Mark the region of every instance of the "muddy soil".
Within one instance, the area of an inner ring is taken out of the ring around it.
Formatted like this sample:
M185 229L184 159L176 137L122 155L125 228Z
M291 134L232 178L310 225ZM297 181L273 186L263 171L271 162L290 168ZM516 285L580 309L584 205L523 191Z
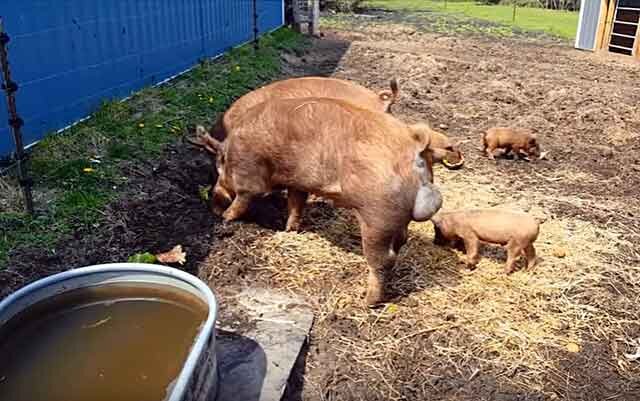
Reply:
M351 215L314 199L305 213L304 234L284 233L286 202L279 193L257 201L244 221L223 226L198 196L199 188L212 182L211 161L207 155L181 142L170 146L161 160L129 166L127 175L133 180L124 196L104 211L104 222L60 242L54 251L30 248L13 250L9 271L0 272L0 297L41 276L80 266L126 260L129 255L142 251L165 251L181 243L189 256L185 269L209 282L222 299L246 285L265 285L303 294L318 313L305 355L299 362L286 398L312 400L640 400L640 366L623 355L635 351L633 341L640 336L637 306L640 258L632 243L640 238L640 87L640 66L621 58L608 58L573 50L568 43L523 33L506 39L485 35L435 32L414 16L404 19L402 14L386 14L382 17L346 20L330 28L304 53L283 55L284 75L330 75L353 80L372 88L386 88L391 77L400 79L402 96L392 113L408 122L427 120L436 128L465 143L466 168L455 172L438 168L436 180L445 193L445 208L508 205L524 209L546 220L539 250L544 260L538 271L508 284L499 274L505 253L498 249L486 250L484 269L473 276L459 273L457 253L433 248L431 231L414 225L404 260L392 274L390 288L397 313L368 310L362 303L366 267L361 253L359 232ZM531 163L505 159L490 163L479 151L481 132L494 125L523 125L537 131L548 159ZM463 313L456 302L438 303L455 293L474 309L495 301L504 292L523 296L508 310L531 313L518 321L515 316L487 316L499 322L488 332L474 330L478 316ZM556 325L543 335L526 334L542 341L523 345L518 330L540 321L540 332L547 320ZM553 341L572 337L580 346L579 353ZM569 254L566 258L552 256L560 241ZM564 304L576 311L568 318L563 313ZM427 253L429 267L415 263ZM499 324L516 326L507 336Z

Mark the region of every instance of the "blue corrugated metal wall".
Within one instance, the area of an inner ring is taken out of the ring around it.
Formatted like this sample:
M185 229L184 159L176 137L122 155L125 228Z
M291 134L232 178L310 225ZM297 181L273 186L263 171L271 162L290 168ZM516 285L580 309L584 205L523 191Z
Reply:
M253 35L253 0L0 0L0 15L4 21L6 31L10 36L9 53L13 78L20 86L17 96L18 112L25 121L24 132L24 144L31 144L50 132L60 129L90 114L106 99L122 98L143 87L154 84L190 68L201 58L219 55L228 49L252 39ZM263 33L283 25L283 0L257 0L259 31ZM15 149L7 121L6 101L3 93L0 102L0 156L7 155Z

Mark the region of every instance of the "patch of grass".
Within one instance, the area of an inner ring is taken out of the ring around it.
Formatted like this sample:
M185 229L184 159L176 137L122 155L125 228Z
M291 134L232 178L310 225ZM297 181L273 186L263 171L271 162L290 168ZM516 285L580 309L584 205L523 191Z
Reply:
M566 39L575 39L578 20L578 12L573 12L544 9L540 8L522 7L517 8L515 21L513 21L513 7L509 5L486 5L471 1L448 1L445 9L445 2L432 0L369 0L364 4L369 7L377 7L390 10L433 11L460 14L465 16L489 21L530 31L540 31Z
M36 179L34 192L51 194L51 198L39 203L40 214L34 218L10 211L0 211L0 269L7 260L8 253L12 248L24 245L49 247L61 236L75 229L94 224L101 216L100 211L107 203L118 195L118 189L125 180L119 166L123 160L133 161L149 159L159 156L167 144L177 139L188 126L198 123L209 123L234 100L255 87L276 77L280 72L280 53L307 46L306 38L284 27L262 38L257 52L249 45L234 49L220 59L205 61L188 73L164 86L144 89L125 102L106 102L86 121L73 127L61 134L48 136L35 148L30 161L30 175Z

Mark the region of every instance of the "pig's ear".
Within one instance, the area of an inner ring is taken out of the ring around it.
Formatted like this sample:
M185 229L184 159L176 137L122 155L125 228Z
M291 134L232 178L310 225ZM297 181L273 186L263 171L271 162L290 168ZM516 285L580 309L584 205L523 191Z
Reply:
M426 146L430 144L431 140L431 131L430 127L426 124L422 123L414 124L408 126L409 129L412 135L414 140Z
M196 128L196 138L186 138L189 142L197 146L205 148L208 152L214 155L218 153L222 150L222 143L217 140L211 136L203 126L198 125Z

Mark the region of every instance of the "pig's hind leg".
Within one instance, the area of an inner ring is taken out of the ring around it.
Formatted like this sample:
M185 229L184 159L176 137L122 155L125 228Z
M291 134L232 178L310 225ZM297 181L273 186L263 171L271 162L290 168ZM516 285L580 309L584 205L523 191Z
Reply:
M524 250L524 247L516 240L512 239L506 244L507 254L507 259L504 270L506 274L512 274L515 270L515 265L518 259Z
M526 247L524 251L527 263L527 268L530 269L534 268L537 264L537 258L535 249L532 243L529 243L527 247Z
M395 258L389 258L389 252L393 242L394 232L384 229L380 229L370 226L363 222L361 225L363 249L369 268L368 283L367 287L366 300L367 304L371 306L378 304L384 301L385 291L384 292L386 270L394 265Z

